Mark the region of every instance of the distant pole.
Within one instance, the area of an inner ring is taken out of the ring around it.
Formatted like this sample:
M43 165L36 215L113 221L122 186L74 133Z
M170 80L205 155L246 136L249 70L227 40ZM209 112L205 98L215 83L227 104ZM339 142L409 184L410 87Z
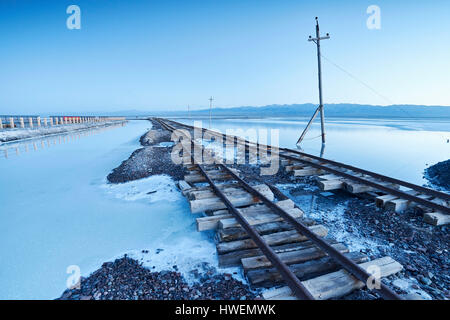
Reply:
M318 19L316 16L316 38L309 37L308 41L312 41L316 44L317 48L318 66L318 71L319 93L319 106L298 140L297 145L302 141L304 137L312 122L317 115L318 110L320 112L321 120L322 143L325 144L325 132L324 115L324 111L322 91L322 75L320 45L320 41L323 40L330 39L328 32L325 37L320 37L320 31Z
M211 119L212 105L212 101L214 100L212 96L211 96L209 100L210 102L209 118L209 129L211 129Z

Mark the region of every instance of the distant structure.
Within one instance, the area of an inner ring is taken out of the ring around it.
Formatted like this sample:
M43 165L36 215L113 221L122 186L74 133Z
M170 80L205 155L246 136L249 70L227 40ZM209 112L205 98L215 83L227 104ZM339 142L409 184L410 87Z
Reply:
M212 96L211 96L209 100L210 102L209 118L209 129L211 129L211 119L212 105L212 101L214 100Z
M322 144L325 144L325 132L324 115L324 111L322 93L322 83L321 64L320 41L322 40L331 39L328 32L325 37L320 37L320 30L319 26L318 17L316 17L316 38L309 37L308 41L312 41L317 44L318 67L318 71L319 93L319 107L317 108L297 142L297 145L299 145L303 139L310 126L316 117L320 111L321 120Z

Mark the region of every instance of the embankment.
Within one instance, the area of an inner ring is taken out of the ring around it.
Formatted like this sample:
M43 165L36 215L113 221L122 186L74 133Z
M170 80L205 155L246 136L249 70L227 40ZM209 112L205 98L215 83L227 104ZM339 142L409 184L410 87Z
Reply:
M128 159L124 161L108 175L107 179L111 183L123 183L148 177L154 175L166 174L170 176L176 181L183 179L184 173L183 167L173 163L171 156L172 146L170 142L170 134L162 129L156 121L152 121L152 129L145 134L140 138L140 142L143 147L134 151Z
M446 191L450 190L450 158L449 160L443 161L431 166L425 170L425 177L430 183L434 185L445 189Z
M67 133L87 130L90 129L99 128L122 124L127 122L122 120L120 121L111 121L95 123L91 123L75 124L65 125L50 127L44 127L33 129L28 128L20 129L16 129L6 130L0 131L0 144L15 141L41 137Z

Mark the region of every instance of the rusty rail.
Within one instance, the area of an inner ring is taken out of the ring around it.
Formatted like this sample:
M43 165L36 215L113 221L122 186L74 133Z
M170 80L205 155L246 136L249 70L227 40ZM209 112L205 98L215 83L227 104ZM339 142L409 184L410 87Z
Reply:
M217 186L201 164L196 164L202 174L208 182L216 195L221 199L227 208L234 216L251 238L264 254L278 270L292 291L299 299L306 300L314 300L314 298L297 277L289 268L278 256L263 239L259 234L247 221L237 209ZM167 130L172 132L175 128L159 120L158 122ZM195 159L190 152L191 159L195 164ZM240 178L236 176L233 177L239 182ZM194 147L194 143L191 139L191 147Z

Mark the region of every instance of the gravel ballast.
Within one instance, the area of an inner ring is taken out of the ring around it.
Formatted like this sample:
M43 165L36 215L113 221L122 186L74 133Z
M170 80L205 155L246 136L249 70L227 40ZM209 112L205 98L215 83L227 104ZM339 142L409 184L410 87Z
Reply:
M125 256L112 262L103 263L102 267L86 278L82 278L78 289L67 289L58 300L184 300L213 300L217 299L232 300L241 300L254 299L258 297L243 283L234 279L230 274L217 274L213 267L204 266L205 270L199 274L197 269L191 272L197 275L198 281L191 285L188 284L174 266L175 271L169 271L153 272L149 269L144 267L136 260Z
M166 174L172 177L175 181L183 179L184 173L184 167L175 165L171 159L171 154L172 148L170 138L170 134L166 131L162 129L156 121L152 121L152 129L140 138L140 142L143 147L133 152L128 159L124 161L107 176L107 180L111 183L123 183L148 177L154 175Z
M443 161L431 166L425 170L425 177L432 185L440 187L446 190L446 191L450 191L450 158L449 160Z

